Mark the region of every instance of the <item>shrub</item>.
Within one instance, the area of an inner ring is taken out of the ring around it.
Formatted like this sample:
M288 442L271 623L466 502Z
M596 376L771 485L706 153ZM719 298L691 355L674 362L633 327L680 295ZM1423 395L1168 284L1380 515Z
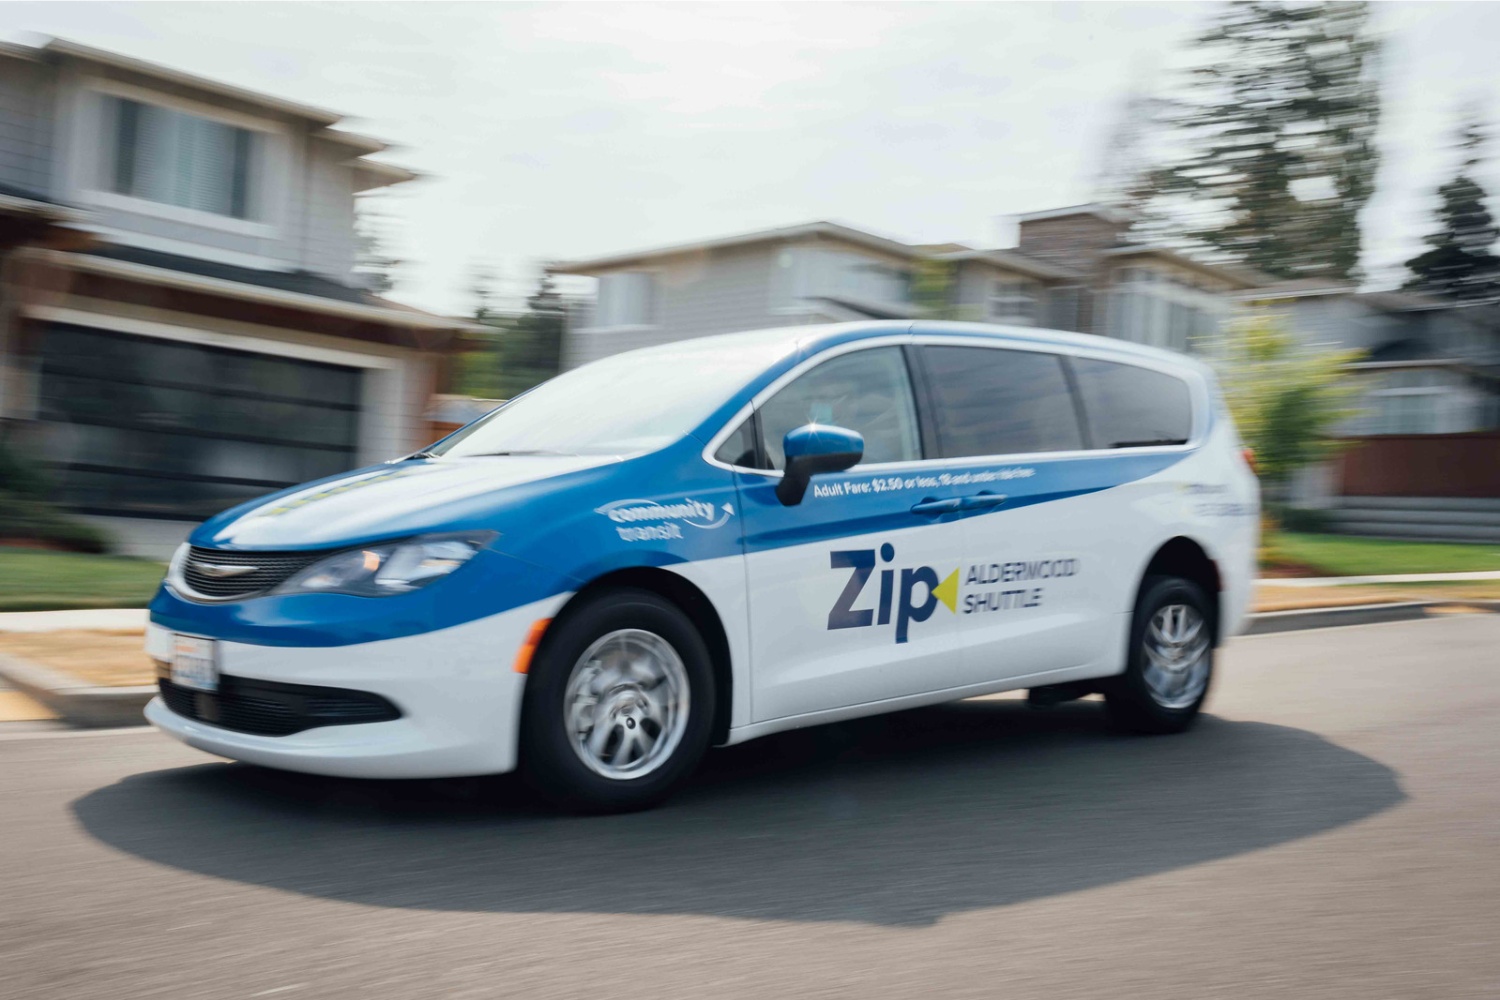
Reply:
M103 531L67 513L46 499L49 485L42 471L0 443L0 539L36 541L76 551L100 553L109 550L108 537Z

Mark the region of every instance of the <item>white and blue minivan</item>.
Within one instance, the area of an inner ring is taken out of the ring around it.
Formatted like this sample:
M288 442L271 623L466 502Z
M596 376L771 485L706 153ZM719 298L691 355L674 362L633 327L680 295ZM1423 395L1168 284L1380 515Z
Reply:
M189 745L242 762L328 775L394 778L521 772L541 793L567 808L633 809L659 800L693 770L707 748L798 727L1017 688L1046 703L1101 692L1111 720L1136 732L1175 732L1189 726L1209 690L1216 646L1240 627L1250 597L1258 536L1258 487L1208 368L1179 355L1092 336L953 323L877 322L720 335L620 354L560 375L415 455L287 490L228 510L197 528L175 556L151 608L146 648L158 664L160 693L145 709L149 721Z

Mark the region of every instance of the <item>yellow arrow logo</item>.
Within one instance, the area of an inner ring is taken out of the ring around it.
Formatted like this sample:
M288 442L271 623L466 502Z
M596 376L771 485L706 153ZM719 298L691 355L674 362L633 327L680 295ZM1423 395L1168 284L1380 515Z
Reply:
M955 569L939 586L933 589L932 594L949 608L950 612L956 613L956 604L958 589L959 570Z

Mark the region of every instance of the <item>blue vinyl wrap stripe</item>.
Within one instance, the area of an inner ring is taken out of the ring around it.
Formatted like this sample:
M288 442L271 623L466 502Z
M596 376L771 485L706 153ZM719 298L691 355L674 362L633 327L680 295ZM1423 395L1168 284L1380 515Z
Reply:
M907 332L911 324L873 324L830 334L797 346L707 418L695 433L662 450L621 461L574 462L567 470L495 488L508 459L421 460L365 469L236 507L208 521L192 534L192 543L208 547L271 551L350 547L430 532L487 529L498 533L487 549L449 577L409 594L377 598L322 594L264 596L225 605L184 601L164 586L150 603L151 620L163 628L267 646L338 646L402 637L459 625L571 591L616 569L703 561L971 517L1003 517L1011 510L1106 490L1159 473L1192 452L1108 453L1035 461L924 464L903 470L860 470L818 478L802 504L784 508L774 498L774 477L729 471L703 461L703 445L761 389L809 355L848 340ZM924 518L909 509L922 499L968 496L982 490L1007 495L1002 507ZM1030 468L1025 477L932 485L904 482L915 477L986 475ZM902 481L895 488L864 493L849 486L874 479Z

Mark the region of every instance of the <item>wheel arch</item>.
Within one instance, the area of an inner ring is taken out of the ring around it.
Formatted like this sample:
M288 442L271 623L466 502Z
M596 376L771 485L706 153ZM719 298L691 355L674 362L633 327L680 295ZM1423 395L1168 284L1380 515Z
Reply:
M631 587L654 593L678 607L694 624L708 649L715 680L715 700L710 745L721 745L727 740L733 711L734 680L728 636L717 610L706 594L695 584L679 574L655 566L635 566L608 571L579 588L557 614L558 618L579 600L609 589Z
M1202 545L1187 536L1179 535L1164 542L1154 553L1140 576L1133 604L1137 603L1148 579L1154 576L1174 576L1192 581L1202 588L1212 602L1213 620L1213 639L1215 647L1222 642L1222 619L1223 580L1217 564Z

